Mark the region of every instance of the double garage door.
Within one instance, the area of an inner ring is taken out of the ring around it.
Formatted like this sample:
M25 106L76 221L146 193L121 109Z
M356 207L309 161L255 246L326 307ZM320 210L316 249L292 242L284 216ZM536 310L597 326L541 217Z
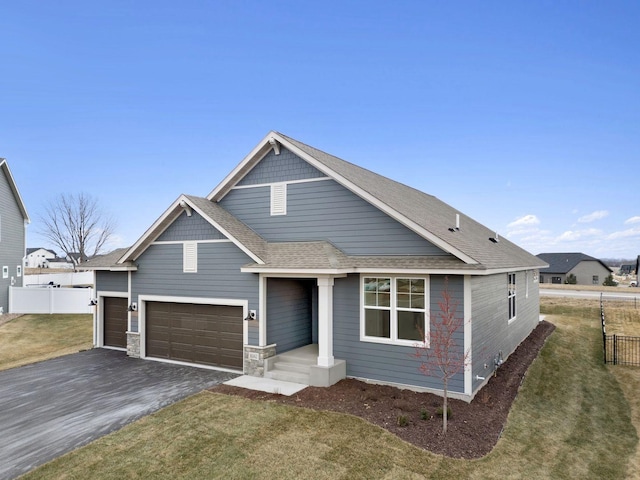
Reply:
M145 338L146 356L239 370L243 368L243 324L242 307L232 306L160 302L145 302Z

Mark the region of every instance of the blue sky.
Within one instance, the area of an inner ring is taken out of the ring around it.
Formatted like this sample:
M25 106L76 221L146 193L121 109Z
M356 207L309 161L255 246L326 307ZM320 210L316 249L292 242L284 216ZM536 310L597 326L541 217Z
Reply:
M7 158L31 217L28 246L50 246L37 234L45 205L60 192L92 193L119 223L112 247L131 245L181 193L205 196L272 129L436 196L534 253L580 251L595 256L636 258L640 245L640 3L575 1L378 2L222 1L64 1L55 2L28 1L0 2L0 157Z

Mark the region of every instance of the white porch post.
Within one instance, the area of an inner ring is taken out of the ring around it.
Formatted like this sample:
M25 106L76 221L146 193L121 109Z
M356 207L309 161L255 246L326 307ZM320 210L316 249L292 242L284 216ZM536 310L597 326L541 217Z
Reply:
M333 293L334 277L317 277L318 293L318 347L319 351L318 362L319 366L329 367L334 365L333 346Z

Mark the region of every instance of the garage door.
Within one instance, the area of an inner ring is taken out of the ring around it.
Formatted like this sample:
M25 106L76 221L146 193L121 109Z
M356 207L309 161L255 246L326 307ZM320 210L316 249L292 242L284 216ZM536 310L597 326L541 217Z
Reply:
M232 306L208 305L159 302L147 302L145 306L146 330L146 356L220 367L241 370L243 365L243 324L242 307Z
M104 316L104 345L114 347L126 348L127 344L126 334L127 326L127 298L109 297L103 297Z

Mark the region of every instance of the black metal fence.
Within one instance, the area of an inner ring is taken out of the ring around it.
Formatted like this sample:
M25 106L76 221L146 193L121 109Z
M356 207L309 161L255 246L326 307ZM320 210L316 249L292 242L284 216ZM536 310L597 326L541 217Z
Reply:
M640 366L640 337L627 336L614 334L610 335L606 335L606 328L604 308L604 302L601 294L600 303L600 307L602 330L603 339L604 359L605 364Z

